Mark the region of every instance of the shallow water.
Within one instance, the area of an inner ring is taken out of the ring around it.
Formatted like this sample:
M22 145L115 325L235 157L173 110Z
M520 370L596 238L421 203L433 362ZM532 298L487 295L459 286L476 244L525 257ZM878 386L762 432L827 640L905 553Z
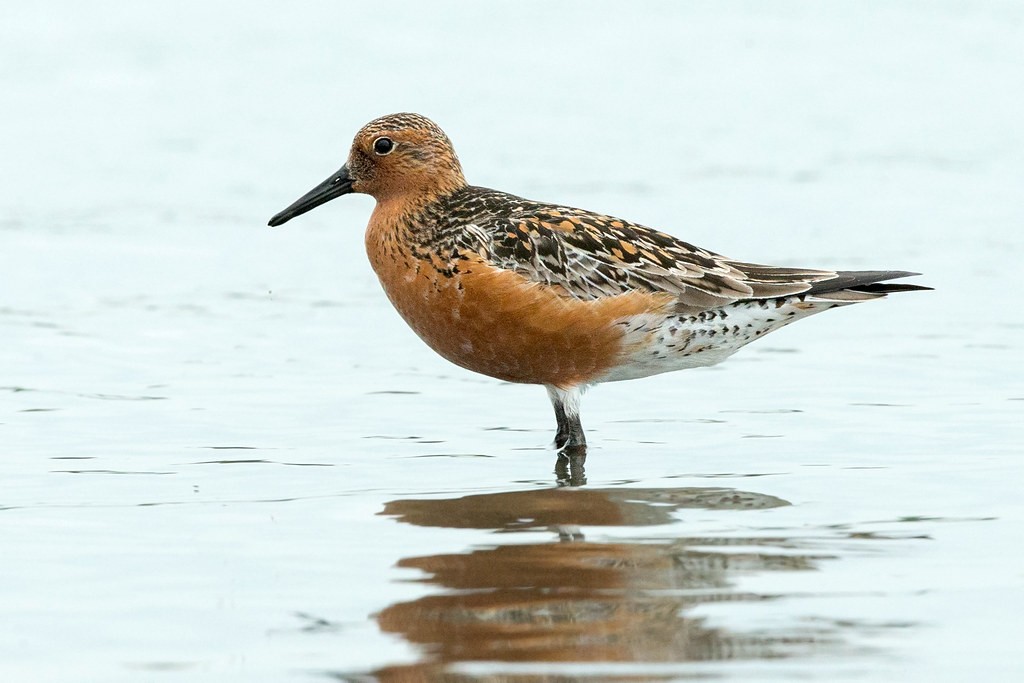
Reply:
M0 178L0 548L0 676L5 680L64 681L686 679L946 680L1018 678L1024 581L1022 482L1024 317L1013 303L1022 251L1024 14L1015 2L907 3L869 9L859 3L743 3L619 5L522 3L475 8L456 3L281 7L187 2L163 9L108 3L51 2L14 8L0 26ZM491 381L448 365L423 346L388 307L361 250L371 199L348 197L272 231L265 220L340 165L354 130L372 117L394 110L421 110L449 130L472 182L635 218L736 258L823 267L919 269L934 293L910 293L816 317L773 334L716 368L598 387L585 397L583 416L592 446L585 466L555 462L552 417L543 390Z

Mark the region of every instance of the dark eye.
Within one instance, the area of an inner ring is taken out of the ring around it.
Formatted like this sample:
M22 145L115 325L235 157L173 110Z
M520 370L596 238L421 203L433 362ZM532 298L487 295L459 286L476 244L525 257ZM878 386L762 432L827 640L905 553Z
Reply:
M378 155L385 155L390 153L394 149L395 145L391 139L387 137L380 137L375 140L373 144L374 152Z

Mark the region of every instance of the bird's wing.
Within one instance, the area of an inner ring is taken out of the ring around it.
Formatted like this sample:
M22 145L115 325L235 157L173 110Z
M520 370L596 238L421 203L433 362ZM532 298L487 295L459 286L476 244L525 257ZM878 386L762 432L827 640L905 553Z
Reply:
M535 282L556 288L565 295L585 301L635 291L665 292L676 296L679 313L692 313L717 308L736 301L777 297L807 292L817 285L839 277L836 272L771 266L740 262L700 248L653 229L612 217L572 208L539 204L515 198L518 202L475 222L465 235L485 251L490 262L499 267L515 271Z

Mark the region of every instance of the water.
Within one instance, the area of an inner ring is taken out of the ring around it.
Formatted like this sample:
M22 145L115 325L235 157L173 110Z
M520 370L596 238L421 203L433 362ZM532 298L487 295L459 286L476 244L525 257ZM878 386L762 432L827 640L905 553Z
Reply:
M864 7L861 3L604 4L288 6L187 2L165 7L55 1L7 9L0 30L0 178L0 548L0 671L4 680L162 681L541 678L961 680L1018 678L1024 579L1021 506L1024 318L1014 300L1022 251L1024 14L1015 2L947 2ZM265 221L341 163L354 130L378 114L420 110L449 130L472 182L634 218L737 258L810 266L919 269L935 293L909 293L819 316L775 333L719 367L600 387L586 396L583 416L592 445L585 472L555 470L550 409L543 391L470 375L433 356L390 310L362 254L361 236L372 200L349 196L274 231Z

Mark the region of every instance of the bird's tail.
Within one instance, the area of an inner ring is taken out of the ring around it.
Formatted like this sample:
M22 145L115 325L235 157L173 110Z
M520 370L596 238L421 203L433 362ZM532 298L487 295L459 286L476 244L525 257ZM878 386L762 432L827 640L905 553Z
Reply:
M934 288L920 285L886 282L890 280L919 275L919 273L903 271L840 271L832 278L814 283L805 294L812 299L841 302L856 302L885 297L887 294L908 291L930 290Z

